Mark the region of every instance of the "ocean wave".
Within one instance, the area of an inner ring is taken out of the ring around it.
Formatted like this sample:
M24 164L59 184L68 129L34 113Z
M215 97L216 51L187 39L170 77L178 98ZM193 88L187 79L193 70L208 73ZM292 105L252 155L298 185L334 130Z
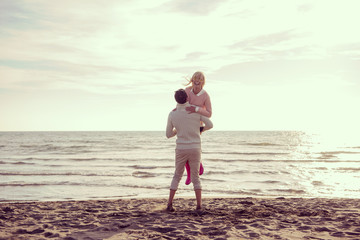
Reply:
M69 143L82 144L92 144L96 143L94 144L99 144L100 142L100 144L104 142L105 141L95 140L72 140L68 142L71 142Z
M326 151L325 152L321 152L319 153L325 155L329 155L344 154L359 154L360 152L348 151Z
M258 171L240 170L231 171L223 170L225 171L217 170L211 170L205 172L204 175L210 175L208 176L217 175L224 175L228 176L233 175L255 174L266 175L278 175L285 174L283 175L290 174L290 172L284 171Z
M360 171L360 168L352 167L338 167L340 168L336 168L335 170L342 171L348 171L355 172Z
M127 167L135 169L143 170L144 169L150 169L148 170L155 169L169 169L169 168L173 169L175 167L172 165L158 165L154 166L140 165L131 165L129 166L125 166Z
M83 161L91 161L102 160L106 160L101 158L97 158L91 157L93 158L70 158L67 160L76 161L80 161L78 162Z
M281 173L278 171L255 171L251 173L255 174L259 174L268 175L273 175Z
M41 158L31 157L27 157L29 158L25 158L24 160L29 161L56 161L61 159L53 158Z
M260 189L254 189L246 191L244 190L234 190L228 189L230 190L222 189L215 189L217 190L213 190L207 191L210 193L216 195L226 194L227 195L238 195L255 196L260 196L264 194L261 194L262 190Z
M23 144L18 146L20 147L18 148L26 149L27 152L35 153L39 153L58 154L58 153L65 154L70 154L89 153L94 152L92 147L91 146L81 145L74 145L66 146L50 144L37 145L27 144Z
M156 177L159 175L154 173L141 171L136 171L132 173L132 176L138 178L149 178Z
M285 152L287 153L283 152L244 152L230 151L224 152L220 151L214 152L207 151L203 151L203 154L214 154L231 155L267 155L271 156L278 155L287 155L291 153Z
M118 185L124 187L129 188L146 189L164 190L166 190L164 189L168 190L168 186L164 186L152 185L145 185L129 184L120 184Z
M35 148L39 146L37 145L31 145L23 144L18 146L21 148Z
M14 162L9 164L20 165L35 165L35 163L31 163L20 161L18 162Z
M66 185L69 186L104 186L104 184L95 182L88 183L78 182L63 181L61 182L41 182L37 183L25 182L14 182L4 183L0 183L0 187L10 187L8 186L15 187L21 187L40 186L62 186Z
M0 172L0 177L1 175L6 176L82 176L105 177L123 177L130 176L130 174L113 174L93 173L80 173L68 172L62 173L50 172L46 173L32 172Z
M322 153L322 155L316 158L319 159L321 160L322 159L336 159L337 157L336 156L332 154L328 154Z
M311 181L312 185L317 186L322 186L325 184L321 181L312 181L312 183Z
M222 182L227 182L227 180L221 179L209 178L205 176L207 175L203 175L201 178L201 181L208 182L213 182L217 183Z
M18 147L23 148L29 148L31 149L41 151L39 150L46 151L52 151L62 149L62 147L51 144L23 144Z
M128 166L128 167L136 169L155 169L159 166L149 166L135 165L131 165L133 166Z
M0 183L0 187L29 187L33 186L37 187L46 186L74 186L95 187L120 187L144 189L168 189L168 186L146 185L129 184L127 183L115 182L107 184L100 182L95 181L87 182L64 181L45 181L43 182L18 182Z
M204 162L208 161L213 162L218 162L222 163L222 162L226 163L235 162L277 162L281 160L268 160L252 159L220 159L216 158L216 159L207 158L203 160L205 161Z
M326 167L316 167L313 169L318 170L325 170L325 171L329 169Z
M246 143L242 145L257 146L284 146L286 145L272 143L262 142L260 143ZM288 146L287 144L286 146Z
M48 158L30 157L26 158L23 160L30 161L72 161L76 162L91 161L123 161L128 160L130 159L120 158L116 158L98 157L84 157L70 158L72 157L66 158L55 158L57 157L51 158L53 157Z
M4 164L19 165L35 165L35 163L27 162L19 161L15 162L1 161L0 160L0 164Z
M266 180L262 181L245 181L246 183L250 183L263 184L267 184L271 185L272 184L277 185L281 184L282 185L288 185L287 183L276 180Z
M266 181L260 181L260 183L271 184L277 184L281 183L284 184L280 181L272 180L268 180Z
M210 158L204 158L204 161L217 162L222 162L226 163L233 162L249 162L247 163L256 162L260 163L263 162L271 162L277 163L275 162L295 163L309 163L316 162L321 163L319 162L328 163L344 163L342 162L351 163L360 163L360 159L358 160L352 160L332 159L318 159L320 158L312 159L228 159Z
M252 172L245 170L228 171L211 170L209 171L207 171L203 174L208 175L220 175L218 174L225 175L240 175L250 173Z
M317 154L322 154L316 159L337 159L340 157L337 155L344 154L359 154L360 152L348 151L329 151L325 152L321 152Z
M57 185L69 185L70 182L57 182L39 183L32 183L20 182L22 183L16 182L10 182L8 183L0 183L0 186L3 187L11 186L14 187L21 187L36 186L40 186ZM82 185L79 183L72 183L71 185Z
M306 191L305 190L293 189L270 189L270 191L285 193L294 194L306 194Z

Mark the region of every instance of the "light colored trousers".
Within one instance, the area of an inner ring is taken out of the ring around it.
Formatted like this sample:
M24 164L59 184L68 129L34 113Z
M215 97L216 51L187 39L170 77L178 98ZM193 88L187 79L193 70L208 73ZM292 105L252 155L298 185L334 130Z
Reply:
M191 179L193 184L194 190L202 189L200 180L199 176L199 172L201 156L201 149L195 148L197 149L176 149L175 151L176 155L175 160L175 171L171 184L170 189L173 190L177 190L178 188L179 183L183 175L185 167L185 164L188 160L190 165L191 173Z

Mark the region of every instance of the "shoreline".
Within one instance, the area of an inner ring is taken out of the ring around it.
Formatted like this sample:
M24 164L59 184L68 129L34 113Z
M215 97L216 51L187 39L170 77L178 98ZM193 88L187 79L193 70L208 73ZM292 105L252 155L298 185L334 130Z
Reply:
M0 200L0 207L2 203L3 204L10 203L14 204L19 203L33 203L40 202L38 203L47 202L73 202L96 201L103 201L126 200L151 200L168 199L168 193L166 194L152 197L150 196L141 196L109 197L89 198L69 199L47 199L35 200L37 199L29 200ZM226 195L219 194L215 195L203 193L202 196L203 199L245 199L249 198L256 199L275 199L273 200L282 199L325 199L342 200L351 199L355 200L360 198L348 197L341 197L335 196L331 197L323 196L300 196L296 197L292 195L231 195ZM190 194L185 195L176 193L175 199L196 199L192 189Z
M162 200L166 199L167 201L168 196L162 196L153 197L145 196L120 197L98 198L73 199L59 199L25 200L0 200L0 207L2 204L35 203L59 202L75 202L100 201L133 200ZM341 200L347 200L345 199L353 200L357 200L357 198L351 197L320 197L302 196L298 197L290 196L267 196L259 195L261 196L253 195L243 195L239 196L223 195L211 195L207 196L203 194L202 198L205 199L265 199L263 200L271 199L275 200L288 199L318 199ZM190 200L195 198L195 194L194 196L186 195L182 195L177 194L174 199Z
M0 239L95 239L214 239L218 238L227 239L360 239L360 199L342 198L288 198L282 197L272 198L243 197L239 198L203 197L204 213L200 215L195 212L196 202L194 197L175 197L174 202L175 212L171 213L165 211L168 198L140 198L73 201L36 201L9 203L11 202L0 202Z

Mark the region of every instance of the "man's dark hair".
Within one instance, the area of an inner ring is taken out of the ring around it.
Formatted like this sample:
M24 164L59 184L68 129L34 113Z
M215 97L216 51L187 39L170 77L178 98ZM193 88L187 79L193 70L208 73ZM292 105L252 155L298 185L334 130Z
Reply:
M180 89L176 91L174 96L177 103L182 104L186 103L187 101L187 96L188 98L186 91L184 89Z

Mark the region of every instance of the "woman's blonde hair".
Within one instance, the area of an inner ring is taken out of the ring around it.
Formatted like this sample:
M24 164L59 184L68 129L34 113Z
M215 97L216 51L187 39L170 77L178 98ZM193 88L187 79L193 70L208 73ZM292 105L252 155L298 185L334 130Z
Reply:
M191 79L186 78L188 81L189 82L185 85L191 85L189 84L193 83L197 78L202 84L201 83L202 87L205 85L205 76L203 72L199 71L198 71L196 72L195 72L191 78Z

